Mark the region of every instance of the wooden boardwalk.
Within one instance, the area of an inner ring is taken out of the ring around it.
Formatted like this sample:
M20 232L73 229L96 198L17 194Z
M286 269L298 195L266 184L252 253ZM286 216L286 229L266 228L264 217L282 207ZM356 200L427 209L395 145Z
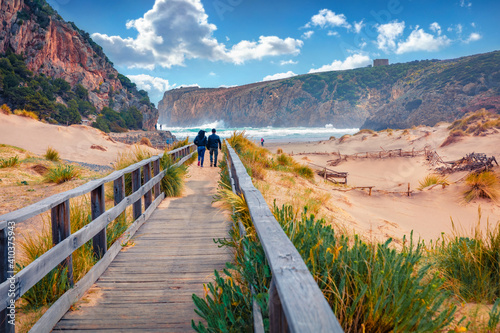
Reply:
M211 204L214 187L214 181L190 180L185 184L192 194L160 204L149 220L139 229L133 239L135 245L123 249L92 288L88 296L78 303L75 309L67 313L54 328L54 332L66 331L77 332L179 332L192 331L191 320L202 320L194 312L194 307L191 294L203 295L203 283L212 282L214 269L222 269L227 261L231 261L232 255L227 249L219 248L212 239L227 237L230 222L226 216Z

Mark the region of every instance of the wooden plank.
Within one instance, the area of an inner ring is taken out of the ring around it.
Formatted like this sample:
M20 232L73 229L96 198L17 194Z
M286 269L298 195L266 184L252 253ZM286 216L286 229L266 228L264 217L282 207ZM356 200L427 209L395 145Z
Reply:
M132 172L132 192L135 192L141 188L141 170L140 168ZM142 211L142 197L133 203L133 218L136 219L141 215Z
M117 240L103 256L101 260L95 264L92 268L75 286L60 297L45 313L29 331L33 333L42 332L50 332L57 323L75 302L82 297L87 290L93 285L106 269L122 248L121 244L126 242L135 234L138 229L150 216L165 196L161 196L155 199L155 200L147 211L127 229L123 235Z
M291 332L344 332L322 293L303 260L270 211L266 202L262 195L253 185L251 179L241 161L231 146L227 144L228 150L235 176L247 203L251 217L269 263L278 294Z
M151 163L147 163L143 168L144 176L144 182L147 183L151 178ZM144 204L146 210L151 204L152 200L152 190L148 190L144 196Z
M51 197L44 199L34 204L15 211L0 216L0 230L6 227L6 221L21 222L29 218L40 214L56 206L69 199L83 195L108 182L111 182L145 165L161 158L163 153L149 159L141 161L121 170L116 171L105 177L91 181L85 184L71 190L51 196ZM166 153L168 154L172 154L182 149L181 147L177 149ZM193 144L187 145L192 146Z
M51 209L51 216L52 238L52 244L54 247L70 236L71 232L70 221L70 204L68 199L66 201ZM68 282L71 286L74 284L73 273L73 267L72 256L70 253L60 264L60 269L67 269Z
M119 216L129 205L142 197L147 190L152 188L156 182L160 180L164 175L166 171L162 171L159 175L155 177L137 191L126 198L116 206L112 208L81 229L74 233L31 263L16 275L16 280L19 282L16 291L16 299L21 296L70 254L88 241L113 220ZM8 283L5 282L0 285L0 310L3 310L8 299Z
M102 185L91 191L91 214L92 220L94 220L105 212L105 198L104 185ZM95 257L99 259L103 257L107 250L107 245L106 228L104 228L96 234L93 238L93 253Z

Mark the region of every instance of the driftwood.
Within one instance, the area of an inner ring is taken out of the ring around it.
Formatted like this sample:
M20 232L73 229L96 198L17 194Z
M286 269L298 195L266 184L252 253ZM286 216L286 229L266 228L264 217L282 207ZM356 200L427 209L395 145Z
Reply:
M386 150L381 147L382 150L379 151L361 152L348 155L349 154L342 154L334 152L330 155L338 156L337 159L328 160L327 163L330 166L336 166L340 164L340 163L349 159L368 158L380 159L384 158L401 157L406 157L427 156L430 150L428 150L426 146L423 150L415 150L414 148L411 150L405 151L401 149Z
M481 172L493 168L494 164L499 165L495 157L493 156L489 157L485 154L481 153L475 153L473 152L458 160L445 162L441 161L443 165L440 167L436 168L436 171L443 173L451 173L461 171L470 171Z
M347 185L347 179L348 173L346 172L340 172L321 166L311 163L307 163L319 169L316 171L318 175L322 177L326 180L330 181L336 184L343 184ZM343 181L337 181L337 179L343 179Z

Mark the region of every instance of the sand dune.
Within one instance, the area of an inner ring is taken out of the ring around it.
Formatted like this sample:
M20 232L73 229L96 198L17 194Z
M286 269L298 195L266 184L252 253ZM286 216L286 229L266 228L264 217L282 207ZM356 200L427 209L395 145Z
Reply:
M331 204L344 211L346 215L342 219L348 227L364 234L382 239L389 237L400 239L413 230L416 236L428 240L440 238L442 232L450 234L452 230L451 218L459 228L469 230L476 225L478 218L478 208L482 210L483 228L487 221L497 224L500 220L500 204L485 200L477 200L467 204L463 200L462 192L466 188L463 179L467 172L458 172L448 176L451 185L445 188L439 186L421 191L417 190L419 183L426 175L433 173L434 169L426 160L424 156L417 157L367 158L358 158L348 157L347 161L335 166L328 167L334 170L348 172L348 185L352 187L365 186L374 186L371 197L366 190L353 190L346 192L338 190L334 186L324 182L320 177L316 177L317 185L332 194ZM337 153L351 155L358 153L373 152L394 149L413 150L417 151L425 148L435 150L445 161L456 160L472 152L485 153L500 160L500 134L494 134L483 137L465 137L461 141L442 148L440 146L448 135L447 123L432 128L424 127L410 130L404 134L402 130L390 132L380 132L375 136L371 134L360 134L349 138L342 142L338 139L329 141L301 143L274 143L266 146L272 153L281 148L288 153L293 153L296 160L302 163L310 162L322 166L327 166L327 161L338 158ZM408 183L413 192L410 197L403 193L408 190ZM498 173L500 168L496 167Z
M67 127L47 124L28 118L12 115L8 116L0 113L0 143L16 146L30 151L36 154L40 155L44 154L48 146L54 147L60 154L61 158L73 161L104 165L109 165L116 160L117 155L125 150L130 149L130 146L122 143L113 141L108 135L94 128L81 125L74 125ZM91 148L93 145L102 147L106 150L94 149Z

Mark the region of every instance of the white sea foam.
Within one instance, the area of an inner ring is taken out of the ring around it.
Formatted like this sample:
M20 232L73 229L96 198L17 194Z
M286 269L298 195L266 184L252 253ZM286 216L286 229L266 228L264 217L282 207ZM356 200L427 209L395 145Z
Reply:
M234 131L244 131L250 139L258 141L263 138L268 142L287 142L327 140L332 136L339 137L345 134L354 134L360 130L357 128L337 129L331 124L327 124L323 127L274 127L270 126L266 127L244 127L240 128L226 127L223 121L216 121L214 122L205 124L200 126L186 127L170 127L163 124L161 129L171 131L179 140L187 137L194 138L200 129L206 130L208 135L212 128L216 128L218 135L222 138L227 138L231 136Z

